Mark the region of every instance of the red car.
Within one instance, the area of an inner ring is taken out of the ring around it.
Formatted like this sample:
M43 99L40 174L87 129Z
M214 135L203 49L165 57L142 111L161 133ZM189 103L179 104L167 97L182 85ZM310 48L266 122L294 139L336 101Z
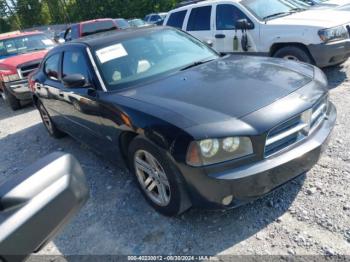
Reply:
M17 31L0 35L0 95L14 111L21 107L21 101L27 100L31 100L31 93L28 87L28 75L33 71L37 69L41 61L50 48L54 47L54 42L48 38L45 34L37 31L35 32L21 32Z
M66 31L64 36L64 40L66 41L70 41L76 39L86 36L103 32L120 29L117 24L113 19L107 18L103 18L105 19L98 19L86 21L71 25Z

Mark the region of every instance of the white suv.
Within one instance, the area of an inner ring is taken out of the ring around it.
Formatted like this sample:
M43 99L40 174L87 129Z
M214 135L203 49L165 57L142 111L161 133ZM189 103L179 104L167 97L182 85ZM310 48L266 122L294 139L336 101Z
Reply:
M322 67L339 64L345 61L350 55L350 11L337 11L333 9L305 9L289 0L208 0L184 6L171 11L164 21L164 25L176 27L186 31L205 42L211 42L214 48L221 53L244 53L277 57L306 62Z

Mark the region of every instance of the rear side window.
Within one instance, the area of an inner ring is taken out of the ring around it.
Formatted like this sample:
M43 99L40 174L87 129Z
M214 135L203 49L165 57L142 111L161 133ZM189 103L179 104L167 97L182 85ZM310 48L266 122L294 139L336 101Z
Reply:
M63 64L62 77L63 77L74 74L79 74L84 75L85 79L89 80L89 74L88 65L84 56L80 51L66 51L64 54L63 60Z
M183 24L187 11L186 10L177 12L171 14L167 22L167 25L170 26L180 29L182 28Z
M236 6L228 4L221 4L217 6L216 27L217 30L230 30L235 29L235 25L238 20L242 19L246 19L250 21L248 17L239 9Z
M210 30L211 13L212 7L210 6L205 6L203 7L193 8L190 15L187 27L187 31L203 31Z
M44 66L44 71L47 76L51 79L54 80L58 80L59 76L59 66L60 54L54 54L45 61Z
M101 32L103 32L117 29L116 26L113 21L98 21L100 22L95 22L91 23L83 24L82 32L82 36L85 36L95 34Z

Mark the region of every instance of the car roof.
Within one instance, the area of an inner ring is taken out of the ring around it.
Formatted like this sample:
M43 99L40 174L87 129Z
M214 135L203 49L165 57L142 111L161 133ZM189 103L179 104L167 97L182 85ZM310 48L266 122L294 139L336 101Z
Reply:
M74 40L63 45L62 46L72 45L77 44L82 44L90 46L93 49L100 47L98 46L103 46L109 43L113 43L127 39L140 36L146 36L150 33L172 29L170 30L176 30L171 27L148 27L146 28L133 28L122 30L114 31L110 31L96 34Z
M77 23L78 24L86 24L99 22L106 21L113 21L113 19L111 18L99 18L101 19L96 19L84 21Z
M222 0L203 0L205 1L200 0L198 1L194 1L192 4L190 0L188 3L185 3L179 7L174 9L170 11L169 10L169 14L171 12L172 13L177 11L186 10L193 7L206 5L213 4L221 3L224 1ZM242 1L240 0L227 0L224 2L231 2L238 3Z
M43 32L37 31L26 32L14 31L15 32L10 32L2 34L0 34L0 40L8 39L13 38L25 36L36 35L40 34L44 34Z

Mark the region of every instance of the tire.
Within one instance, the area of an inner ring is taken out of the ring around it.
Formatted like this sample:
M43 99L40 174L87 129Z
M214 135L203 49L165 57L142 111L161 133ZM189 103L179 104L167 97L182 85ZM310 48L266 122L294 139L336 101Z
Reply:
M279 49L274 53L273 57L296 61L305 62L305 63L314 64L313 60L306 50L300 47L296 46L286 46Z
M21 105L20 100L19 100L5 88L3 90L2 96L5 101L12 110L15 111L21 108Z
M183 213L191 207L191 203L188 197L186 190L185 182L182 176L166 154L162 150L145 139L139 136L134 139L129 146L128 157L131 172L135 175L139 188L149 204L158 212L166 216L176 216ZM152 157L157 161L155 161L157 172L152 172L154 177L159 177L154 179L146 172L140 170L140 159L144 156L144 162L149 163L153 161L147 161L145 154L150 154L147 158ZM156 202L157 195L160 195L162 185L165 190L162 191L166 193L166 197L162 198L160 196L160 202ZM150 192L150 188L154 188L152 192ZM154 184L158 184L155 187Z
M49 114L43 104L39 101L37 103L37 107L39 111L42 121L45 127L50 135L51 136L58 139L63 137L67 135L66 134L58 129L52 120Z

